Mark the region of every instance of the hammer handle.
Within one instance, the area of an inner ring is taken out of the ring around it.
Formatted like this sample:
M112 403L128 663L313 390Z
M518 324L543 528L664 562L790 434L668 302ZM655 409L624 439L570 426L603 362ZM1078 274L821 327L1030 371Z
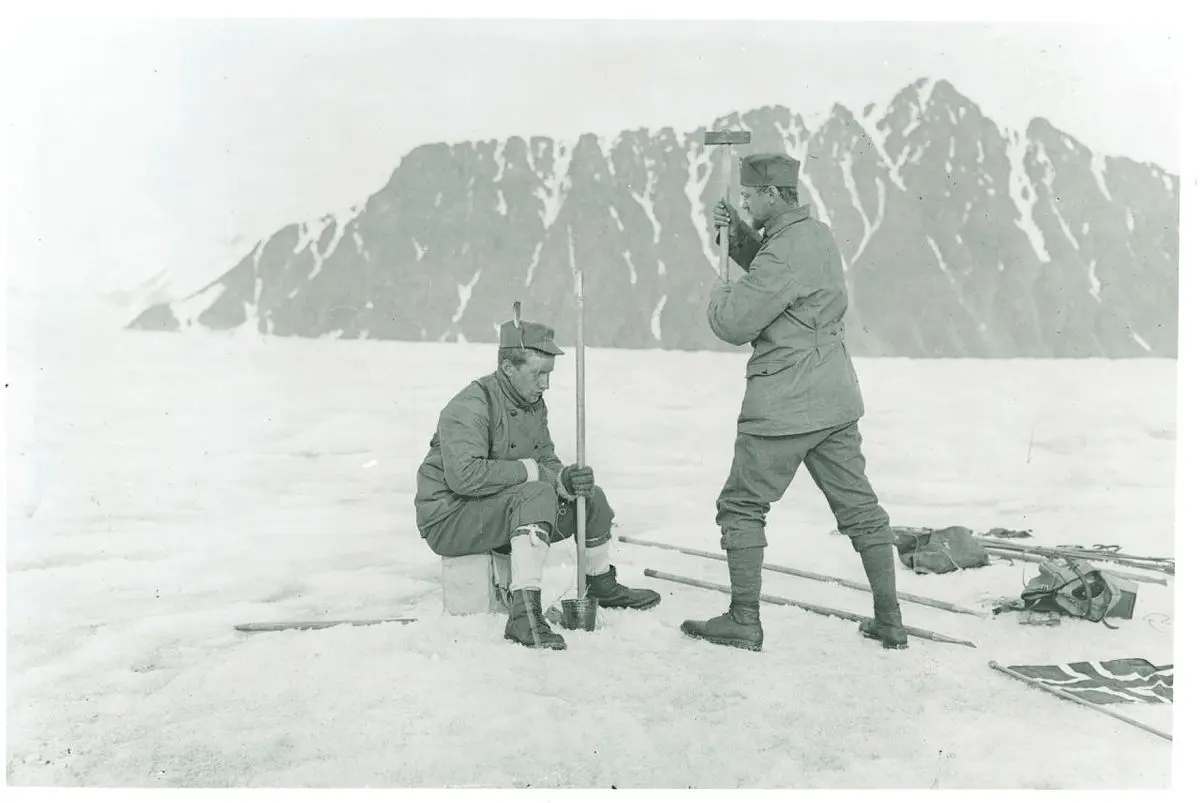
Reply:
M722 147L722 166L724 197L727 209L732 210L731 191L732 157L731 146L725 143ZM722 278L727 281L729 277L729 255L731 226L723 226L720 237L721 249Z

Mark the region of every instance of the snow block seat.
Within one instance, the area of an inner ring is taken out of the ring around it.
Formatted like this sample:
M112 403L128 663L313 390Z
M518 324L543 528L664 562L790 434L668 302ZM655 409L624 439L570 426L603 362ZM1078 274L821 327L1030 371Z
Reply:
M441 557L441 573L444 611L453 615L465 615L483 613L508 613L509 587L511 577L510 556L493 553L486 553L454 557Z

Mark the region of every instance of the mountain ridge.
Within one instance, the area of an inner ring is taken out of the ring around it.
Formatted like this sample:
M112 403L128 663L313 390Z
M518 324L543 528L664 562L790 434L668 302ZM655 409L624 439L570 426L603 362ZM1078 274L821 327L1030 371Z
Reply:
M1002 129L947 81L922 79L901 89L888 104L869 104L859 113L836 103L818 123L777 104L717 118L712 128L750 129L753 142L736 153L784 150L803 162L800 195L833 228L844 259L851 296L848 335L853 353L868 356L939 357L1096 357L1177 356L1179 178L1151 163L1093 153L1082 142L1037 116L1022 130ZM571 253L586 269L589 347L726 349L708 330L703 311L719 254L708 227L708 211L719 195L714 149L703 146L703 128L579 135L572 143L539 137L422 144L402 158L381 188L347 211L281 228L255 244L234 266L185 300L148 306L129 327L172 331L248 327L269 335L492 342L514 299L522 300L526 315L570 331L574 313Z

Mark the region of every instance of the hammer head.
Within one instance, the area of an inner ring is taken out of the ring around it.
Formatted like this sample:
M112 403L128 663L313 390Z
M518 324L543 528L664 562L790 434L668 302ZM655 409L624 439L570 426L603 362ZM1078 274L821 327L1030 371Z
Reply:
M748 131L738 131L725 130L721 131L705 131L704 145L729 145L748 144L751 140L751 133Z

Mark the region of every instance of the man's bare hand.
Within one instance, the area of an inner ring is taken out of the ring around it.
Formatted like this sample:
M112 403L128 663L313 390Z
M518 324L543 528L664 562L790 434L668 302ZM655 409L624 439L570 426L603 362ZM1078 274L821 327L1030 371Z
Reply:
M740 219L735 211L726 203L724 199L720 199L714 207L712 216L714 226L718 229L729 226L735 221Z

